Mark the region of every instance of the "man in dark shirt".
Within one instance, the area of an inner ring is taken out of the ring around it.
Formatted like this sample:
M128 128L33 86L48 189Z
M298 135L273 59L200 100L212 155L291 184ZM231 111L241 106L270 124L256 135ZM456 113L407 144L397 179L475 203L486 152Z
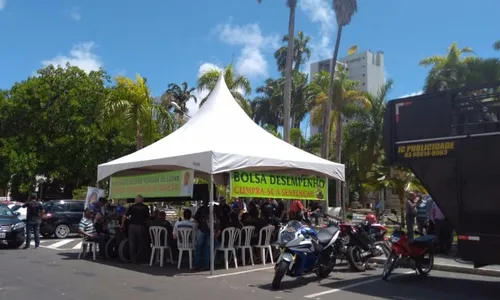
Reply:
M221 197L219 201L218 210L218 215L221 226L224 228L230 223L230 221L231 207L226 203L226 199L223 197Z
M275 210L274 211L275 217L282 221L286 221L285 218L285 212L286 214L285 208L285 204L283 200L282 199L278 199L273 201L273 205L275 206Z
M37 201L34 197L30 197L29 201L24 204L22 208L26 208L27 215L26 216L26 237L24 249L28 249L30 247L31 239L31 231L35 232L34 233L35 239L35 248L38 248L40 244L40 229L41 217L43 213L43 208L41 203Z
M319 218L321 214L321 206L318 200L312 200L310 201L309 202L309 207L311 214L311 215L315 221L316 226L320 225L319 224Z
M147 238L146 226L148 221L150 217L149 207L143 203L144 199L141 195L137 195L135 199L135 204L129 207L124 217L122 224L124 224L127 217L129 218L128 223L129 225L128 232L130 255L131 261L135 263L139 254L140 249L146 246L147 242L146 238Z
M209 268L210 264L210 238L209 215L209 211L208 202L204 202L202 207L198 208L194 218L197 223L197 231L195 251L195 267L198 269L205 268L205 269ZM203 262L201 259L203 256Z

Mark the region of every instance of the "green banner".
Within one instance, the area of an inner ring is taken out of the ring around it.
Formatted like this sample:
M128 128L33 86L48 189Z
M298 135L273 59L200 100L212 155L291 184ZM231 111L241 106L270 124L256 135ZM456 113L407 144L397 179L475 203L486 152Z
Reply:
M323 178L311 176L291 176L275 174L247 172L233 171L231 174L231 197L265 198L300 199L303 200L323 200L327 199L327 181Z
M193 193L194 170L182 170L178 171L163 172L131 176L112 176L110 184L110 198L120 199L135 198L138 194L145 198L164 197L192 197Z

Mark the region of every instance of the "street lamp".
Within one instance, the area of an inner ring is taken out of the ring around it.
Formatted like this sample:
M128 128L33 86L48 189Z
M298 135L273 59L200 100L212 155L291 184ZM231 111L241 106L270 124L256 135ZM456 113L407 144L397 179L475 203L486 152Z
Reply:
M39 184L40 194L40 201L43 201L43 185L46 181L46 178L42 176L37 176L37 183Z
M176 102L172 101L171 104L174 108L174 110L176 110L180 112L181 114L189 119L192 117L190 116L184 112L181 108Z

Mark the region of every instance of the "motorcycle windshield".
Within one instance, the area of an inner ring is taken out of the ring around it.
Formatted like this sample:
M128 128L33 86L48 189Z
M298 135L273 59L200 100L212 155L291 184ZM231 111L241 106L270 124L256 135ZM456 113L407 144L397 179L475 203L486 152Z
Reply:
M290 221L286 226L284 230L281 235L281 237L280 244L285 245L290 242L297 238L297 234L304 226L303 224L297 221Z

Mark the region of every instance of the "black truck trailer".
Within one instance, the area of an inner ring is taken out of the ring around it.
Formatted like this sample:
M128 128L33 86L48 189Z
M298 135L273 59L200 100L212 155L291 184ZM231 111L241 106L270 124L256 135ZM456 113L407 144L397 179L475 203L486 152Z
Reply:
M391 164L410 168L432 197L453 226L458 235L459 256L463 259L474 262L475 268L493 264L500 264L500 122L500 82L478 86L427 94L389 101L387 107L384 123L384 147Z

